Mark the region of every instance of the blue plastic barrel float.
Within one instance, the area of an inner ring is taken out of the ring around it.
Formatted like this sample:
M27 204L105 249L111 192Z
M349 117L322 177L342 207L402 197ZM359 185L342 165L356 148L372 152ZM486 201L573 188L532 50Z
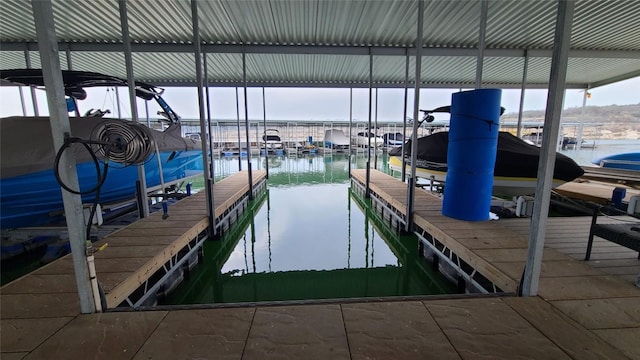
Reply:
M446 216L462 220L473 221L484 221L489 220L493 182L493 175L497 150L501 95L501 89L476 89L452 94L450 125L447 158L447 172L445 184L442 214Z

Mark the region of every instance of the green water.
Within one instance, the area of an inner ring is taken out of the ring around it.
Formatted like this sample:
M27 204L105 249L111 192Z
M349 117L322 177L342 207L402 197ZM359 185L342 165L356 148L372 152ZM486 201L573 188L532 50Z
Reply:
M400 296L456 293L455 287L449 283L418 255L418 240L413 236L397 234L382 223L378 215L369 210L369 203L351 192L348 174L348 155L298 157L269 158L270 175L267 192L251 202L248 210L220 240L208 240L204 246L204 259L174 293L164 300L163 304L196 304L321 299ZM352 159L352 168L363 167L367 159L361 154ZM220 159L219 167L233 169L234 160ZM259 168L265 164L264 158L254 161L253 166ZM379 164L386 163L379 153Z

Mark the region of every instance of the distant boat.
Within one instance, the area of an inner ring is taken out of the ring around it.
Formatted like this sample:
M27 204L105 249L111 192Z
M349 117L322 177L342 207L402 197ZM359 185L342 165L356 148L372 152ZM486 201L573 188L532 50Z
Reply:
M104 145L97 146L95 161L79 144L74 146L80 190L85 191L96 187L98 183L96 167L104 168L105 163L101 155L109 153L109 165L107 175L100 189L99 199L101 204L117 203L135 198L138 175L137 167L118 163L117 158L125 154L129 144L138 143L148 145L153 138L158 147L161 163L160 167L154 150L144 160L147 188L161 187L161 173L165 184L203 174L201 143L182 137L179 117L160 96L162 90L149 85L136 82L136 95L146 100L156 99L169 126L163 131L154 130L124 119L102 118L109 111L88 111L83 117L69 117L71 135L76 138L95 141L96 130L102 130L107 137L97 137L102 141L107 141L112 150L105 150ZM49 116L0 118L0 159L0 223L2 229L50 224L64 219L61 187L54 174L56 151L54 147ZM62 71L64 86L69 103L76 107L76 101L86 98L85 87L127 86L126 80L96 73L77 71ZM2 80L33 87L42 87L44 83L41 69L0 70ZM137 127L144 128L144 137L128 138L125 132ZM96 198L96 192L81 195L83 203L93 203Z
M640 152L630 152L628 153L623 153L611 155L592 161L593 164L598 165L604 168L613 168L618 169L640 171Z
M404 142L405 139L403 134L399 132L394 132L396 133L384 133L382 137L384 141L384 145L389 146L401 146Z
M382 138L370 131L364 131L362 132L358 132L356 135L352 136L352 141L356 146L361 147L369 147L369 144L375 148L382 146L384 142Z
M540 148L529 144L507 132L499 132L498 146L494 171L493 194L507 196L529 195L535 193ZM418 177L429 179L444 183L446 179L447 167L448 132L439 132L418 139L418 147L416 171ZM557 153L552 188L580 177L584 173L583 169L570 158L562 154ZM402 167L401 148L396 148L389 152L390 157L389 165L392 170L401 171ZM411 142L410 139L404 147L408 163L410 162ZM406 165L409 170L410 165Z
M570 149L576 149L578 141L576 137L562 134L558 139L558 144L563 150ZM541 131L536 131L526 134L522 135L522 139L529 144L538 146L538 147L542 146L543 132ZM581 141L581 147L590 148L596 148L595 141L592 143L588 143L583 138Z
M533 145L540 146L542 145L542 141L543 135L541 131L536 131L526 134L522 135L522 139L529 144Z
M325 131L324 138L324 146L327 148L336 149L340 150L349 149L350 144L349 139L342 130L334 129L330 129Z
M282 140L279 134L279 131L275 129L266 129L264 134L262 138L266 148L269 150L283 149L283 145Z

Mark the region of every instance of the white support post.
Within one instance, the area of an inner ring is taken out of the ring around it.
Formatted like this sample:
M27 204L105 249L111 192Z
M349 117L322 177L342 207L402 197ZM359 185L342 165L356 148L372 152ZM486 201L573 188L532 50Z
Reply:
M68 47L65 52L67 65L67 70L71 71L72 69L71 51L70 50ZM72 99L74 103L74 112L77 117L80 117L80 111L76 100L72 98Z
M213 188L214 176L214 171L213 164L208 163L209 159L213 162L212 153L211 157L207 156L207 142L211 138L205 135L211 130L210 123L205 126L205 113L203 95L202 57L199 29L198 0L191 0L192 22L192 26L197 85L199 114L201 137L201 146L203 159L205 182L205 193L207 201L207 213L210 222L208 231L210 236L216 234L214 195ZM210 100L207 97L207 102Z
M517 127L517 137L521 139L522 133L522 122L525 94L527 78L528 66L529 55L527 50L525 50L524 56L523 77L522 79L521 90L519 108Z
M116 85L114 88L114 89L116 105L116 109L117 115L118 118L122 118L121 106L120 101L119 93L119 89ZM125 62L126 60L126 54L125 56Z
M373 92L372 87L373 60L373 56L370 51L369 56L369 91L368 114L368 130L370 131L372 124L372 107L373 99L372 101ZM366 174L366 184L365 197L368 198L370 197L370 187L371 149L371 140L370 136L367 136L367 151ZM356 145L357 147L357 140Z
M239 171L243 170L242 169L242 158L241 154L242 150L241 145L240 121L240 114L239 95L239 91L238 87L235 88L236 94L236 102L237 118L237 122L238 150L239 148L238 161Z
M268 180L269 176L269 169L268 150L266 146L266 113L266 100L265 89L266 88L262 87L262 91L263 111L263 133L264 145L265 163L266 177Z
M476 89L482 88L482 84L483 66L485 47L486 29L488 13L488 0L482 0L481 5L479 32L478 55L477 59L476 76L475 85Z
M378 87L376 87L375 92L375 112L374 125L373 130L374 128L373 134L377 135L378 125L378 110L379 100L378 102L379 96ZM378 170L377 162L378 164L377 148L377 139L375 139L376 143L374 143L374 147L376 151L374 153L374 169ZM371 129L368 130L371 132Z
M22 91L22 86L18 86L18 90L20 98L22 113L22 114L25 118L27 115L26 105L25 102L24 95Z
M588 91L590 87L589 84L585 90L584 90L582 106L581 111L581 117L578 132L577 131L576 145L575 149L578 150L581 148L583 136L584 126L584 120L588 95Z
M35 88L33 86L29 86L30 90L34 112L34 116L37 117L39 116L39 111L38 102L37 100ZM31 62L29 50L24 50L25 61L27 69L31 69ZM56 45L57 47L57 43L56 41Z
M206 104L206 124L205 128L206 132L202 134L202 137L207 137L208 145L208 152L209 154L208 159L209 165L208 170L211 175L211 180L214 184L215 175L215 168L213 139L213 135L211 119L211 99L209 91L208 74L208 67L207 54L202 52L201 58L204 77L203 81L204 91L204 98L207 100L203 102ZM201 126L201 133L203 129Z
M349 157L348 155L349 161L348 167L349 173L349 177L351 177L352 163L352 138L353 116L353 88L351 87L348 89L350 90L349 113ZM332 153L333 155L333 149L331 149ZM357 151L357 147L356 145L356 149ZM325 145L326 147L326 142Z
M60 63L53 16L53 9L51 0L31 0L42 67L42 72L45 84L50 117L50 122L55 151L62 147L66 136L72 136L71 132L65 97L64 85ZM80 298L80 307L83 314L96 312L96 305L94 301L94 294L92 290L86 252L86 231L84 223L84 217L80 195L70 193L65 190L61 190L69 235L78 293ZM73 189L79 189L74 151L64 151L59 164L60 176L63 182Z
M416 50L415 71L414 97L413 122L413 127L411 149L411 168L410 177L408 182L406 219L405 232L411 232L413 225L412 217L414 206L416 168L417 156L417 142L419 119L420 90L421 86L421 66L423 42L424 0L417 0L418 6L417 16L418 16L416 36L415 46Z
M248 104L247 81L246 58L246 52L243 52L242 56L243 70L244 107L245 123L245 137L247 149L247 163L248 175L249 195L249 199L252 200L253 198L253 182L252 175L251 152L251 148L249 134Z
M132 59L131 44L129 33L126 0L118 0L118 4L120 16L123 43L128 86L131 110L132 122L137 123L138 121L138 117L135 90L135 84ZM144 165L141 164L137 165L138 177L141 192L140 197L142 200L139 205L141 206L140 213L143 217L149 217L149 205L147 199L147 194L146 175ZM118 117L121 117L120 102L118 88L116 85L115 89L118 113Z
M558 138L564 93L571 33L572 21L576 2L572 0L558 0L557 17L547 103L545 117L542 147L539 162L534 207L530 231L528 253L521 290L523 296L537 296L538 288L549 207L552 181L556 156L556 146Z
M402 115L403 119L403 141L401 147L401 162L402 166L401 175L402 182L406 181L406 170L405 151L406 151L405 147L406 139L407 121L408 93L409 64L410 61L409 56L409 50L410 49L406 48L405 61L405 69L404 92L404 103ZM414 119L414 122L418 120L419 119Z

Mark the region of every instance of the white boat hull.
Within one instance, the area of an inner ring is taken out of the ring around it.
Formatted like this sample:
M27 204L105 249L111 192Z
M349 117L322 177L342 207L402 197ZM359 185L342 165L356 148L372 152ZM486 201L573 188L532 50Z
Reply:
M348 138L342 130L334 129L330 129L325 132L324 139L324 146L328 148L335 149L345 149L349 148L350 143Z
M369 145L369 140L370 139L365 136L354 136L356 137L352 137L352 143L357 146L360 147L368 147ZM383 145L384 141L381 137L371 137L371 147L379 147Z
M530 195L535 193L536 186L537 182L537 178L511 177L495 176L493 183L493 195L512 196ZM417 167L416 172L417 177L441 183L445 183L446 179L446 172ZM389 168L393 171L401 172L402 168L401 159L393 155L389 160ZM555 179L553 181L552 188L558 187L567 181ZM408 174L411 170L410 165L406 165L406 170Z

